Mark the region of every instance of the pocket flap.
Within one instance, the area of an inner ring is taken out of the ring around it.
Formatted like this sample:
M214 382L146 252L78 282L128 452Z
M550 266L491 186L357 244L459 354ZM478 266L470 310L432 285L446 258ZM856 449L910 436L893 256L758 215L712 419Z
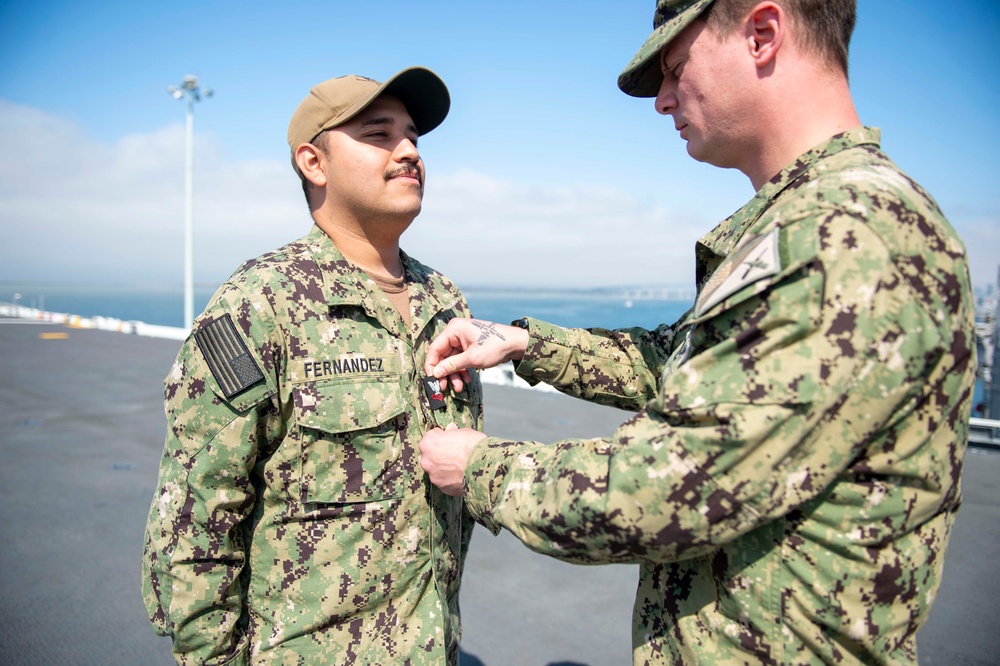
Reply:
M307 384L299 384L294 392L296 419L301 426L333 434L376 428L402 413L404 409L396 378L369 378Z

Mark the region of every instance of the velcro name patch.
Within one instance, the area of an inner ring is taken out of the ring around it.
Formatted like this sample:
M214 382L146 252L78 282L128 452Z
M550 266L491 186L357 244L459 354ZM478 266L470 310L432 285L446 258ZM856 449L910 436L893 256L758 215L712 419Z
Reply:
M264 379L263 374L250 354L243 339L238 333L230 315L228 313L198 330L194 335L197 343L212 373L227 399L232 397Z
M293 383L311 382L352 377L359 378L366 376L375 378L393 376L397 374L397 366L393 357L368 355L357 352L352 352L329 358L288 359L289 377Z

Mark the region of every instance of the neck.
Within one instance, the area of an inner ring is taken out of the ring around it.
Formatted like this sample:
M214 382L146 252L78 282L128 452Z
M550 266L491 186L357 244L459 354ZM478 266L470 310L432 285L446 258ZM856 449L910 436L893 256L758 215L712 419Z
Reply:
M313 215L317 225L328 235L345 258L368 274L386 279L399 279L404 275L400 253L399 240L401 233L393 233L391 228L396 225L388 224L389 229L380 233L372 233L371 228L379 229L377 225L361 226L338 224L324 219L319 215Z
M743 170L757 190L804 153L834 136L861 124L852 100L846 78L840 72L818 71L814 68L803 70L773 89L766 100L766 109L762 109L758 144L748 165Z

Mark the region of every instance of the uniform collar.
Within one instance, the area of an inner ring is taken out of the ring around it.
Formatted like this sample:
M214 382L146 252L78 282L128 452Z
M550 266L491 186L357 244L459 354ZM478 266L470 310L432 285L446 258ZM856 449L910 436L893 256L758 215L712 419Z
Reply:
M325 300L329 306L353 305L363 307L368 315L380 321L382 325L397 335L402 336L402 320L374 280L344 256L325 232L315 224L304 240L309 247L318 270L322 277ZM409 289L411 333L418 333L440 311L452 308L457 302L457 289L443 277L400 251L401 260Z
M803 154L782 170L759 189L753 199L699 240L696 247L697 265L697 282L699 286L722 260L732 252L743 236L782 193L814 168L819 161L852 148L867 144L880 147L880 132L879 128L859 126L834 136Z

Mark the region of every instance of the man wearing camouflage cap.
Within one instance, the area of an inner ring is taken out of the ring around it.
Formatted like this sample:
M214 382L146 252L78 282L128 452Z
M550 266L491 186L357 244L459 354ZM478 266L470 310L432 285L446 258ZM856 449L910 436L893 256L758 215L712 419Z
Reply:
M975 376L973 305L964 246L929 195L894 165L879 148L879 130L860 125L847 85L847 48L857 12L854 0L659 0L654 19L655 31L618 79L623 92L655 99L656 110L671 117L692 158L745 173L757 191L753 199L696 245L697 295L694 307L677 322L651 330L564 329L533 319L509 327L454 321L433 345L425 367L458 388L468 370L516 360L518 374L530 382L544 381L570 395L639 412L609 438L544 444L487 438L476 430L432 431L421 441L422 465L445 492L465 495L471 515L494 532L504 526L537 552L578 563L639 562L640 579L633 617L633 656L635 664L916 664L916 632L926 619L940 583L946 544L960 500L960 478Z
M461 501L427 484L418 463L417 443L429 428L451 424L481 429L481 386L475 379L460 393L444 396L418 380L428 344L452 318L469 316L467 304L453 283L400 251L399 238L421 210L425 172L416 141L443 121L451 103L446 86L432 71L410 67L382 83L358 76L337 77L315 86L293 115L287 132L293 166L302 181L314 225L304 238L243 264L217 292L184 344L165 382L168 435L148 522L143 562L143 595L155 630L171 637L178 664L457 664L460 633L458 602L460 575L473 524Z

